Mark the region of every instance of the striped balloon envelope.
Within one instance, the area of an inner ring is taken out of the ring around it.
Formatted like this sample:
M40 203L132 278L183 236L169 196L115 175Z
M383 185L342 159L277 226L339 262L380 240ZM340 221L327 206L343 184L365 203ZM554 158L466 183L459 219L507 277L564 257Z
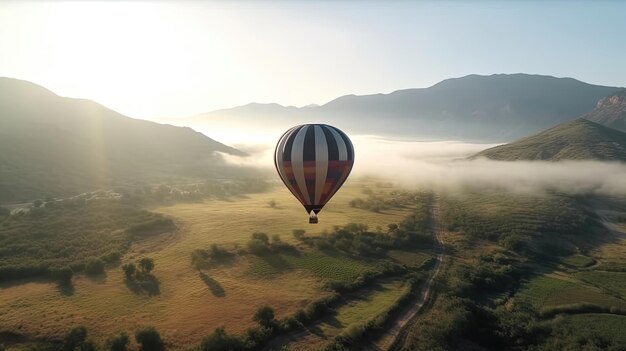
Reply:
M310 217L309 223L317 223L317 214L344 183L351 171L354 161L354 150L351 142L347 135L335 127L323 124L307 124L294 127L285 132L279 140L275 150L275 165L280 177L291 192L303 205Z

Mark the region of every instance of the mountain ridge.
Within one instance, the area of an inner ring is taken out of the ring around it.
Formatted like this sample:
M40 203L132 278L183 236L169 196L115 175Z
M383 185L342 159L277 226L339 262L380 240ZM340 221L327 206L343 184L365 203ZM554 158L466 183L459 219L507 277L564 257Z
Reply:
M405 136L445 139L492 141L509 141L533 133L592 111L599 99L618 90L619 88L588 84L573 78L556 78L549 75L511 74L475 75L447 79L426 88L414 88L397 90L387 94L344 95L317 107L287 107L277 104L263 104L262 108L253 104L218 110L194 116L190 120L200 123L209 121L227 124L241 123L248 124L261 120L266 124L286 129L296 124L309 123L329 123L353 133Z
M87 191L124 184L157 181L173 177L194 177L202 175L223 173L227 167L215 151L240 156L246 153L220 143L188 127L178 127L127 117L90 100L61 97L49 90L32 82L10 78L0 78L0 150L0 202L27 200L45 195L65 196Z

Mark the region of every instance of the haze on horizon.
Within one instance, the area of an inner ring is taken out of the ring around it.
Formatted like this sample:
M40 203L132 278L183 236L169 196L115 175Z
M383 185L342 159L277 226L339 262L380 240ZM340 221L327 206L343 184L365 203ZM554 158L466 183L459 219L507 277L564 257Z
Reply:
M10 2L0 2L0 75L28 80L46 87L60 95L92 99L128 116L155 120L188 115L255 102L275 102L285 105L322 104L344 94L385 93L404 88L426 87L447 78L473 74L514 73L520 72L572 77L590 83L625 87L624 77L616 73L626 57L616 37L625 31L626 4L615 1L593 2L397 2L389 3L367 2L183 2Z

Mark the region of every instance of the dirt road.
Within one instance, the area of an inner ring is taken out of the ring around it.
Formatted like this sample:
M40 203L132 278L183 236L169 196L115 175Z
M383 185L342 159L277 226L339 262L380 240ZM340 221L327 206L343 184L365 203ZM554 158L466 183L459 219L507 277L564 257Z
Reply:
M442 265L443 257L443 247L442 234L444 229L439 216L439 199L435 197L431 206L432 229L436 237L437 241L436 249L438 252L435 265L429 278L425 284L423 284L418 293L418 298L413 301L413 305L407 310L403 312L390 329L389 329L372 345L367 350L378 351L398 350L402 347L406 334L405 326L414 316L420 312L430 297L434 279L439 272Z

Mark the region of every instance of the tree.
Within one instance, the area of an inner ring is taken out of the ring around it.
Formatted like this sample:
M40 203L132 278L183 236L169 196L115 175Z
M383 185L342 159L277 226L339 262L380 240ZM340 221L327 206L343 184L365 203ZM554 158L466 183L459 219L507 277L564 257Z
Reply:
M273 310L270 306L266 305L262 305L256 312L253 317L253 320L259 323L261 326L266 327L272 326L275 321L275 315Z
M226 333L224 327L220 327L215 329L213 333L205 337L202 341L200 347L200 351L228 351L233 350L240 349L241 343L239 339L235 336L232 336Z
M154 260L150 258L145 257L141 259L138 264L143 273L149 273L153 270L154 266Z
M110 351L126 351L128 346L129 341L129 337L127 333L123 332L120 333L115 335L109 339L107 343L109 346Z
M96 351L97 349L96 343L92 340L85 340L80 347L80 351Z
M123 271L124 271L127 280L133 279L132 278L136 271L136 267L134 263L127 263L122 266Z
M81 347L85 341L87 337L87 331L86 327L82 326L78 326L71 329L70 331L66 336L64 340L64 350L73 351L77 348Z
M55 268L51 269L50 272L52 279L62 284L71 284L71 281L73 276L73 272L71 268L66 266L67 267Z
M91 258L93 259L88 260L85 266L85 272L88 274L92 274L92 275L105 273L104 272L105 265L104 263L101 259L97 259Z
M136 341L140 344L140 351L162 351L165 349L165 345L158 332L154 327L146 327L141 329L136 332L135 337Z

